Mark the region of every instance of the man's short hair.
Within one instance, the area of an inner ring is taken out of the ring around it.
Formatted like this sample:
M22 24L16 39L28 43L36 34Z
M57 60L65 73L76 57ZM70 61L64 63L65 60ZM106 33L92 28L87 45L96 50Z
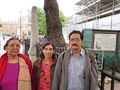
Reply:
M82 41L83 39L83 33L81 33L81 32L77 30L73 30L69 35L69 39L70 41L70 36L73 34L79 34Z

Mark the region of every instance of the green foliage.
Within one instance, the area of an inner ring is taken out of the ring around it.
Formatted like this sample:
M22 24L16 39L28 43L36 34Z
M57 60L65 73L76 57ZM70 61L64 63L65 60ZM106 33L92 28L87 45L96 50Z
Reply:
M38 26L39 34L42 35L46 35L46 22L45 13L43 9L39 8L37 9L38 21Z
M66 18L61 10L59 13L60 20L62 24L62 27L64 27L66 23Z
M37 8L38 22L38 27L40 36L41 35L46 35L46 27L47 29L46 24L46 19L44 10L40 8ZM61 10L59 13L59 14L62 25L62 27L64 27L66 22L66 18L62 12Z

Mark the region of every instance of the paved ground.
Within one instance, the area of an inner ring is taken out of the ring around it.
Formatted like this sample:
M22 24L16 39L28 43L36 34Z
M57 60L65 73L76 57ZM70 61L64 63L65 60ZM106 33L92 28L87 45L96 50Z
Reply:
M105 83L104 90L111 90L111 79L107 77L106 76ZM116 81L115 80L114 86L114 90L120 90L120 82ZM99 84L101 80L102 79L99 79ZM98 90L100 90L99 88ZM100 77L99 76L99 78L100 78Z
M111 90L111 83L109 82L105 84L104 89L105 90ZM120 90L120 82L115 82L114 90ZM100 90L100 89L99 88L99 90Z
M120 90L120 82L115 82L114 86L115 84L114 89L115 90ZM111 90L111 83L107 84L105 84L105 90Z
M111 90L111 79L108 77L105 78L105 83L104 90ZM115 80L114 89L115 90L120 90L120 82L116 81ZM100 82L101 80L101 73L99 71L99 74L98 79L99 77L98 81ZM120 75L119 73L118 75ZM100 90L99 88L98 90Z

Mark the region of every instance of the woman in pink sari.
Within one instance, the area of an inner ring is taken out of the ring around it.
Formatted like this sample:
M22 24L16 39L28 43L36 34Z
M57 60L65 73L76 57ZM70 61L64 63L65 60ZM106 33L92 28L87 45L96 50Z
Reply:
M32 86L31 82L32 78L32 65L31 61L28 57L24 55L19 53L20 47L20 40L17 38L12 37L14 38L10 38L6 43L4 47L4 48L6 52L6 53L1 56L0 59L0 90L32 90Z

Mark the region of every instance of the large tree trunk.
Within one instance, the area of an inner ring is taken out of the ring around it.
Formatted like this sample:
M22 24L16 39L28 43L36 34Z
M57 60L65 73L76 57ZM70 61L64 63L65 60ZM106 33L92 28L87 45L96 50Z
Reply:
M59 14L59 10L58 5L56 0L44 0L44 9L46 14L46 18L47 32L47 39L53 43L57 46L65 45L65 41L63 37L62 30L62 25L60 21Z

